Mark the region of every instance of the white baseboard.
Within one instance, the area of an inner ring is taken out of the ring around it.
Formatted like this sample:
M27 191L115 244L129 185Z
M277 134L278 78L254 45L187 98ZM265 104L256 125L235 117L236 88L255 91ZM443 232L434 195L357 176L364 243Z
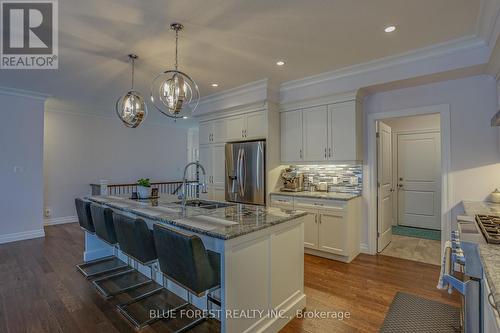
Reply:
M360 252L363 253L367 254L371 254L369 250L368 244L364 243L361 243L360 246Z
M36 238L43 237L45 236L44 230L42 227L41 229L14 233L2 235L0 235L0 244L18 241Z
M71 223L78 222L78 220L77 216L67 216L65 217L61 217L48 219L44 219L44 226L56 225L61 224Z

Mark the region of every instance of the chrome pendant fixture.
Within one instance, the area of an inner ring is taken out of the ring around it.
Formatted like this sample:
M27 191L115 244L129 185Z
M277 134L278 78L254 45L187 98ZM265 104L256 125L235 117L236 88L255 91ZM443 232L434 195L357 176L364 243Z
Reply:
M147 114L147 107L144 99L141 93L134 90L134 76L135 62L138 58L138 56L134 54L129 54L128 57L132 64L132 69L131 90L117 100L116 105L116 110L118 117L123 121L124 125L130 128L135 128L139 126L145 119Z
M153 81L151 85L151 99L155 108L165 115L175 119L189 117L196 108L200 98L198 86L192 78L186 74L178 70L178 41L179 31L183 30L183 25L179 23L172 23L170 27L176 32L175 53L175 69L166 71L159 74Z

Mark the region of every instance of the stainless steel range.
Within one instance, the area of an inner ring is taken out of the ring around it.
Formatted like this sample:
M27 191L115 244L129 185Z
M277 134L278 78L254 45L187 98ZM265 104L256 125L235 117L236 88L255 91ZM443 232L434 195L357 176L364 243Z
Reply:
M481 231L485 238L488 243L500 244L500 217L493 215L486 215L478 214L475 218Z
M495 215L485 215L467 216L459 216L457 219L458 230L452 232L451 239L451 246L445 248L445 263L443 279L450 287L458 291L462 296L462 316L463 332L470 333L483 332L483 324L482 320L483 316L483 269L479 253L479 244L492 243L500 243L500 236L499 232L500 222L500 217Z

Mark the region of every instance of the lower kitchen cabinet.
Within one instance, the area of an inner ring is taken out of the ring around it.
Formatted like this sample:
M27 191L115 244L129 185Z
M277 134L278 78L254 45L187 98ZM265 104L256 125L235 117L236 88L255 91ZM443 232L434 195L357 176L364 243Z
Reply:
M225 200L225 191L224 187L221 187L207 186L207 193L201 193L200 191L200 198L206 200L226 201Z
M500 315L499 311L495 308L491 294L491 290L488 284L487 279L485 275L483 275L482 284L482 309L483 307L482 315L482 319L483 333L496 333L500 332Z
M272 207L285 208L305 211L308 213L305 217L304 228L304 243L305 253L311 254L345 262L350 262L360 253L360 222L361 198L355 198L348 201L341 201L295 197L283 195L272 194L270 203Z
M318 248L318 214L315 212L309 212L304 218L304 245L306 248L310 248L314 249Z
M319 221L318 234L319 236L318 249L324 251L340 255L346 255L348 250L347 242L348 226L348 222L343 213L339 213L324 211L320 211L317 215Z

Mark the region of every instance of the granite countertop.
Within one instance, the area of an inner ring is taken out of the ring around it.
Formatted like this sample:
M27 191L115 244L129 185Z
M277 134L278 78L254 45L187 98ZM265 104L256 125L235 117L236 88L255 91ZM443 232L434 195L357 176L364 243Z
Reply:
M112 208L137 215L159 223L164 223L212 237L226 240L234 238L292 220L307 214L301 211L292 211L260 206L239 204L213 209L196 208L187 206L184 210L178 203L179 199L173 195L162 195L159 199L141 200L132 200L127 197L113 196L93 196L85 198L91 201L106 205Z
M500 309L500 244L490 244L486 243L479 245L479 251L485 275L492 293L492 296L497 308ZM466 215L471 216L478 214L483 214L500 215L500 204L498 204L487 202L477 202L465 201L462 203Z
M361 196L361 194L352 193L332 192L321 192L317 191L313 192L309 191L295 192L288 192L276 191L271 193L272 194L288 196L296 197L309 198L327 199L332 200L336 200L347 201Z

